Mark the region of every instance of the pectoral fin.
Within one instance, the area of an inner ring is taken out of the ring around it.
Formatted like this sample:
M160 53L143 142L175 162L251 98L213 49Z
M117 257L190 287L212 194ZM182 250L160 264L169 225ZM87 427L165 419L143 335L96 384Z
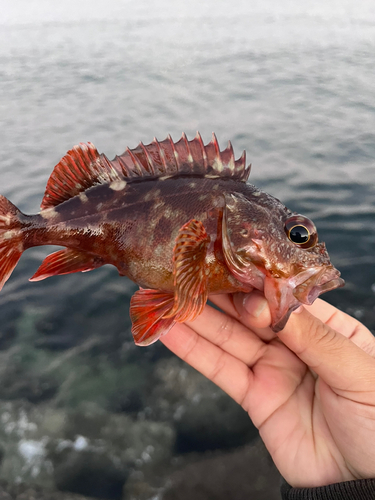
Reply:
M174 275L174 305L167 317L175 316L176 322L182 322L195 319L202 311L207 301L208 291L208 283L207 268L205 260L210 239L201 221L192 219L181 228L177 237L173 253Z
M52 276L67 274L78 272L86 272L98 268L106 263L101 258L90 255L84 252L70 249L65 249L52 253L46 257L36 272L28 281L39 281Z
M132 322L132 332L136 345L146 346L154 342L169 331L176 322L182 322L193 319L201 313L206 303L208 294L207 285L208 278L206 273L205 258L210 240L202 223L196 220L191 220L181 228L178 234L173 252L174 294L162 291L150 289L141 289L133 295L130 305L130 315Z
M140 289L132 296L130 304L130 315L132 322L132 332L134 339L136 345L145 346L153 343L161 336L167 333L175 323L174 317L165 319L162 317L172 309L174 301L173 294L151 289Z

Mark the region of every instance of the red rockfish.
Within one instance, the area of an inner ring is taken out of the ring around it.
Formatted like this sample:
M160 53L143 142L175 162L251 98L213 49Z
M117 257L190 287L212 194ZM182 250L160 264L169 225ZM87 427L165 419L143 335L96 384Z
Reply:
M106 264L113 264L122 276L127 276L141 287L132 297L130 308L132 331L136 345L148 345L155 341L176 323L195 319L202 311L210 294L245 292L257 289L263 292L270 305L273 331L277 332L285 326L291 312L301 304L310 304L322 293L344 285L339 273L330 262L324 243L319 242L315 226L308 218L290 211L277 199L247 183L250 167L245 165L245 153L236 161L230 142L226 150L220 151L215 135L209 144L204 145L199 134L190 142L184 134L176 144L170 137L161 142L155 141L146 146L142 143L110 161L90 143L76 146L66 154L56 166L49 178L39 215L25 215L4 197L0 195L0 290L9 277L24 250L39 245L60 245L66 248L48 255L30 281L37 281L52 276L92 270Z

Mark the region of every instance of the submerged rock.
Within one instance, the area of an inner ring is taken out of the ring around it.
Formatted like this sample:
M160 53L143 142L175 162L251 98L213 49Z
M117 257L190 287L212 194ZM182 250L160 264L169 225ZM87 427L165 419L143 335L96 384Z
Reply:
M0 484L0 500L90 500L90 498L85 496L68 493L59 492L49 489L45 489L38 486L31 486L23 483L19 484L10 484L3 480Z
M85 495L95 498L99 498L111 500L121 500L122 496L123 487L126 481L128 474L124 468L115 464L106 454L88 450L79 451L71 450L65 458L64 462L55 469L54 473L55 483L57 488L62 491L68 491Z
M157 417L172 421L176 432L176 445L175 449L176 453L201 452L209 450L234 448L245 444L258 437L258 432L252 423L247 413L225 393L195 370L176 358L159 361L155 371L159 383L154 390L154 399L150 405Z
M0 398L5 400L20 399L24 399L32 403L39 403L51 399L56 393L59 385L51 377L33 373L23 367L13 364L13 366L9 365L5 368L1 378L0 391Z
M208 398L188 406L179 419L175 421L176 433L176 451L179 453L194 452L192 451L203 452L207 450L211 450L235 448L253 440L258 436L258 431L252 423L247 413L226 394L221 394L215 398Z
M280 500L280 476L260 438L255 444L248 445L237 450L198 460L194 463L186 466L169 477L169 485L163 496L163 500L240 500L247 499L266 500Z
M131 473L146 470L148 474L169 463L173 455L175 433L171 424L140 419L135 420L126 415L109 413L93 405L85 405L74 412L42 406L33 406L29 402L14 402L0 403L0 438L2 445L2 465L0 469L0 479L7 480L10 484L27 483L36 488L56 489L87 495L93 498L120 500L124 484Z

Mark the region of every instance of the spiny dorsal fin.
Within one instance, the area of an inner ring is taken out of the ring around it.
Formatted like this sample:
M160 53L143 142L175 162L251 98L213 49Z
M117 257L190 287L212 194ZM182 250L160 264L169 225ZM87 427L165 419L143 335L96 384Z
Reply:
M127 148L125 152L111 161L103 154L99 154L92 143L81 143L68 152L55 167L48 181L44 197L41 204L41 210L56 206L95 185L109 183L121 180L150 176L155 177L182 175L200 175L210 177L228 177L239 181L246 182L250 173L250 165L246 167L246 159L245 150L239 159L235 160L232 146L230 142L225 150L221 151L214 133L210 143L204 145L199 132L193 140L189 141L183 132L181 139L175 143L169 135L165 140L160 142L155 139L152 143L145 145L141 142L136 148L132 149Z
M205 146L199 133L190 142L183 132L181 139L175 143L169 135L166 140L160 141L154 139L152 143L145 145L141 142L136 148L127 150L110 162L117 171L121 171L124 177L130 177L150 175L159 177L183 174L204 175L215 177L229 177L235 180L246 182L250 173L250 166L246 167L246 158L245 151L239 159L235 160L232 146L230 142L225 150L220 151L217 139L214 133L210 142Z

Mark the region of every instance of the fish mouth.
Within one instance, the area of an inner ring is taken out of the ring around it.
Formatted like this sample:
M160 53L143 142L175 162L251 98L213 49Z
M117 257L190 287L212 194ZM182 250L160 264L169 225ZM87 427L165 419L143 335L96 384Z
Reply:
M340 276L340 272L334 266L330 265L320 268L309 268L288 279L282 278L277 279L270 277L266 277L264 281L264 294L269 303L272 318L271 327L273 331L277 333L284 328L292 312L302 304L311 305L319 295L328 291L344 286L345 282Z
M293 294L296 299L300 302L307 305L311 305L320 294L345 286L345 281L340 277L340 273L334 266L330 266L321 269L313 275L295 287Z

